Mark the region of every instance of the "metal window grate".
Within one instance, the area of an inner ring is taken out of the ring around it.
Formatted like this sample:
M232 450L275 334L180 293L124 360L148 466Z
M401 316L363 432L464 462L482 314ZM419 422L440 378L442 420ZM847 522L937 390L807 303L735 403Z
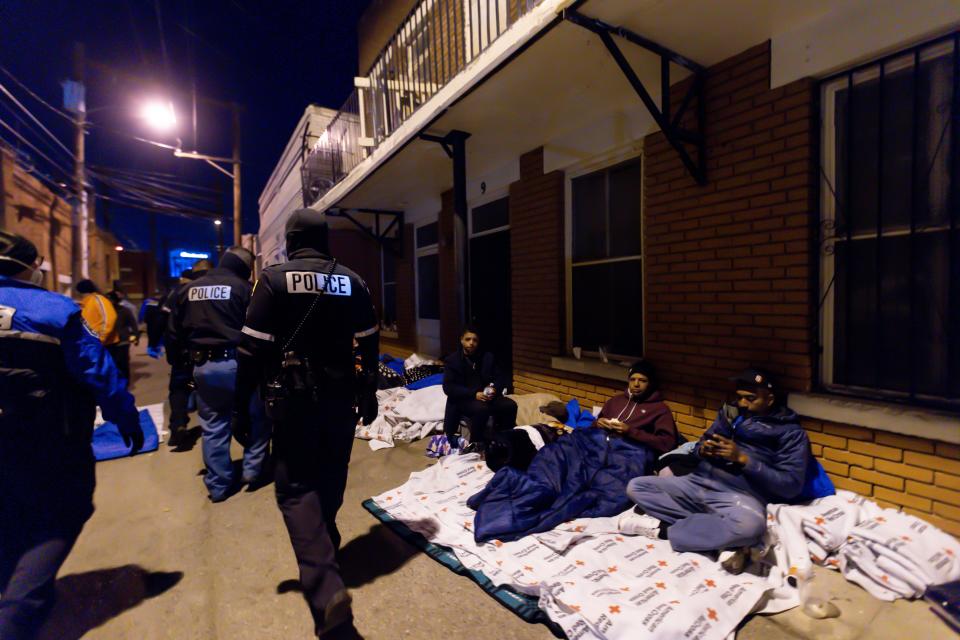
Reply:
M930 404L960 405L960 238L957 223L960 216L960 108L960 34L955 33L827 78L820 84L823 113L821 215L821 379L826 388L844 392Z

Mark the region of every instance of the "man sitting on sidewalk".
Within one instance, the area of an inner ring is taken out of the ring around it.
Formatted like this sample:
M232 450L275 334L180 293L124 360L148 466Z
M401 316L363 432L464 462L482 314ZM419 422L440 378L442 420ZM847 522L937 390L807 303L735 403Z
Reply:
M492 415L496 432L515 427L518 408L514 401L503 396L508 382L496 364L492 353L481 351L478 330L467 325L462 332L460 339L461 348L445 358L443 389L447 397L444 421L444 431L452 449L460 449L460 440L457 433L461 419L468 418L471 423L470 434L471 448L482 448L493 436L487 430L487 422Z
M628 483L626 493L637 505L637 509L621 517L620 531L627 534L666 537L677 552L736 549L753 546L759 542L766 528L766 505L770 502L791 502L802 494L809 471L816 473L808 438L795 412L781 405L781 395L768 374L755 369L748 369L735 377L737 400L736 407L726 405L694 448L700 462L691 473L680 477L637 477Z

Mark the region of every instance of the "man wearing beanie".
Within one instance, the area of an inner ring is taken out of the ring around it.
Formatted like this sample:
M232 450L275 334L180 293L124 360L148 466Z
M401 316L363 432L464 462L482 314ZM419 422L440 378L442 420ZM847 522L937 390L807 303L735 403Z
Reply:
M230 454L231 432L231 418L235 401L249 404L252 420L252 438L244 449L242 481L253 487L261 482L268 443L261 405L255 393L236 400L237 348L252 290L250 281L254 257L246 248L232 247L223 254L217 267L178 289L169 320L167 359L173 364L187 352L192 363L198 398L198 414L202 429L202 449L206 472L204 480L211 501L220 502L227 499L238 486L234 473Z
M67 297L41 289L41 260L33 243L16 234L0 230L0 491L0 639L32 637L53 605L55 577L92 512L95 477L91 440L97 404L106 419L115 423L133 453L144 444L134 400L119 379L113 361L82 318L80 308Z
M659 455L676 448L678 438L677 430L671 412L662 400L659 391L659 381L656 370L651 362L641 359L629 369L627 390L609 399L604 405L594 425L621 434L630 441L647 446Z
M691 473L678 477L637 477L628 483L626 491L642 513L629 513L621 517L620 528L623 533L652 537L665 536L677 552L738 550L758 544L766 528L766 505L770 502L793 502L803 493L808 473L815 472L809 441L796 413L782 405L780 392L767 372L748 368L735 378L736 405L724 405L713 424L696 445L697 466Z
M119 333L116 326L117 322L117 313L112 303L106 296L102 295L94 282L88 279L82 279L75 286L76 292L81 295L80 305L84 319L110 353L112 347L120 343Z

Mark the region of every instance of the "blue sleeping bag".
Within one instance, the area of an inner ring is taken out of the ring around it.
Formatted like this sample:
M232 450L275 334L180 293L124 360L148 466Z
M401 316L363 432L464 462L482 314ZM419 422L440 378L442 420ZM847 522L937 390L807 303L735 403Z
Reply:
M116 424L111 422L105 422L93 431L92 446L96 461L108 460L123 457L130 456L130 447L125 444ZM159 439L156 427L148 411L140 409L139 416L141 429L144 435L144 444L139 453L154 451L158 449Z
M632 504L625 494L626 483L633 478L649 474L656 459L656 454L643 445L635 444L618 437L609 437L604 429L586 428L575 431L540 449L525 473L509 466L499 469L484 489L470 498L467 504L476 511L474 523L475 541L481 543L495 539L511 541L532 533L548 531L567 521L580 517L599 517L620 514Z

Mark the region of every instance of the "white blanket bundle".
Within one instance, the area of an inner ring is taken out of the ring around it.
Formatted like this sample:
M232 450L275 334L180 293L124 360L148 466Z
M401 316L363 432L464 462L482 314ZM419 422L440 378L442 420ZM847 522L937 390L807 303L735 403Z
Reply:
M819 499L807 505L769 505L767 539L776 554L778 565L789 568L786 574L802 581L812 576L812 562L840 570L847 579L861 586L877 598L889 601L902 597L911 598L920 597L928 586L960 579L960 543L951 536L918 518L892 509L883 509L870 500L847 491L839 491L837 495Z
M379 407L378 416L374 422L367 426L357 424L355 436L369 441L371 449L375 450L393 447L395 440L408 442L422 438L441 428L442 424L446 398L440 385L435 385L412 391L402 387L377 391Z
M617 531L617 517L574 520L546 533L530 535L513 542L494 541L478 545L473 538L474 513L464 502L486 484L493 475L477 455L448 456L426 470L413 473L407 483L374 498L377 504L434 543L451 548L466 567L484 572L493 582L539 598L539 606L564 629L568 638L588 639L671 638L724 639L762 602L771 585L763 578L747 574L736 576L726 573L719 564L699 554L674 552L667 541L624 536Z

